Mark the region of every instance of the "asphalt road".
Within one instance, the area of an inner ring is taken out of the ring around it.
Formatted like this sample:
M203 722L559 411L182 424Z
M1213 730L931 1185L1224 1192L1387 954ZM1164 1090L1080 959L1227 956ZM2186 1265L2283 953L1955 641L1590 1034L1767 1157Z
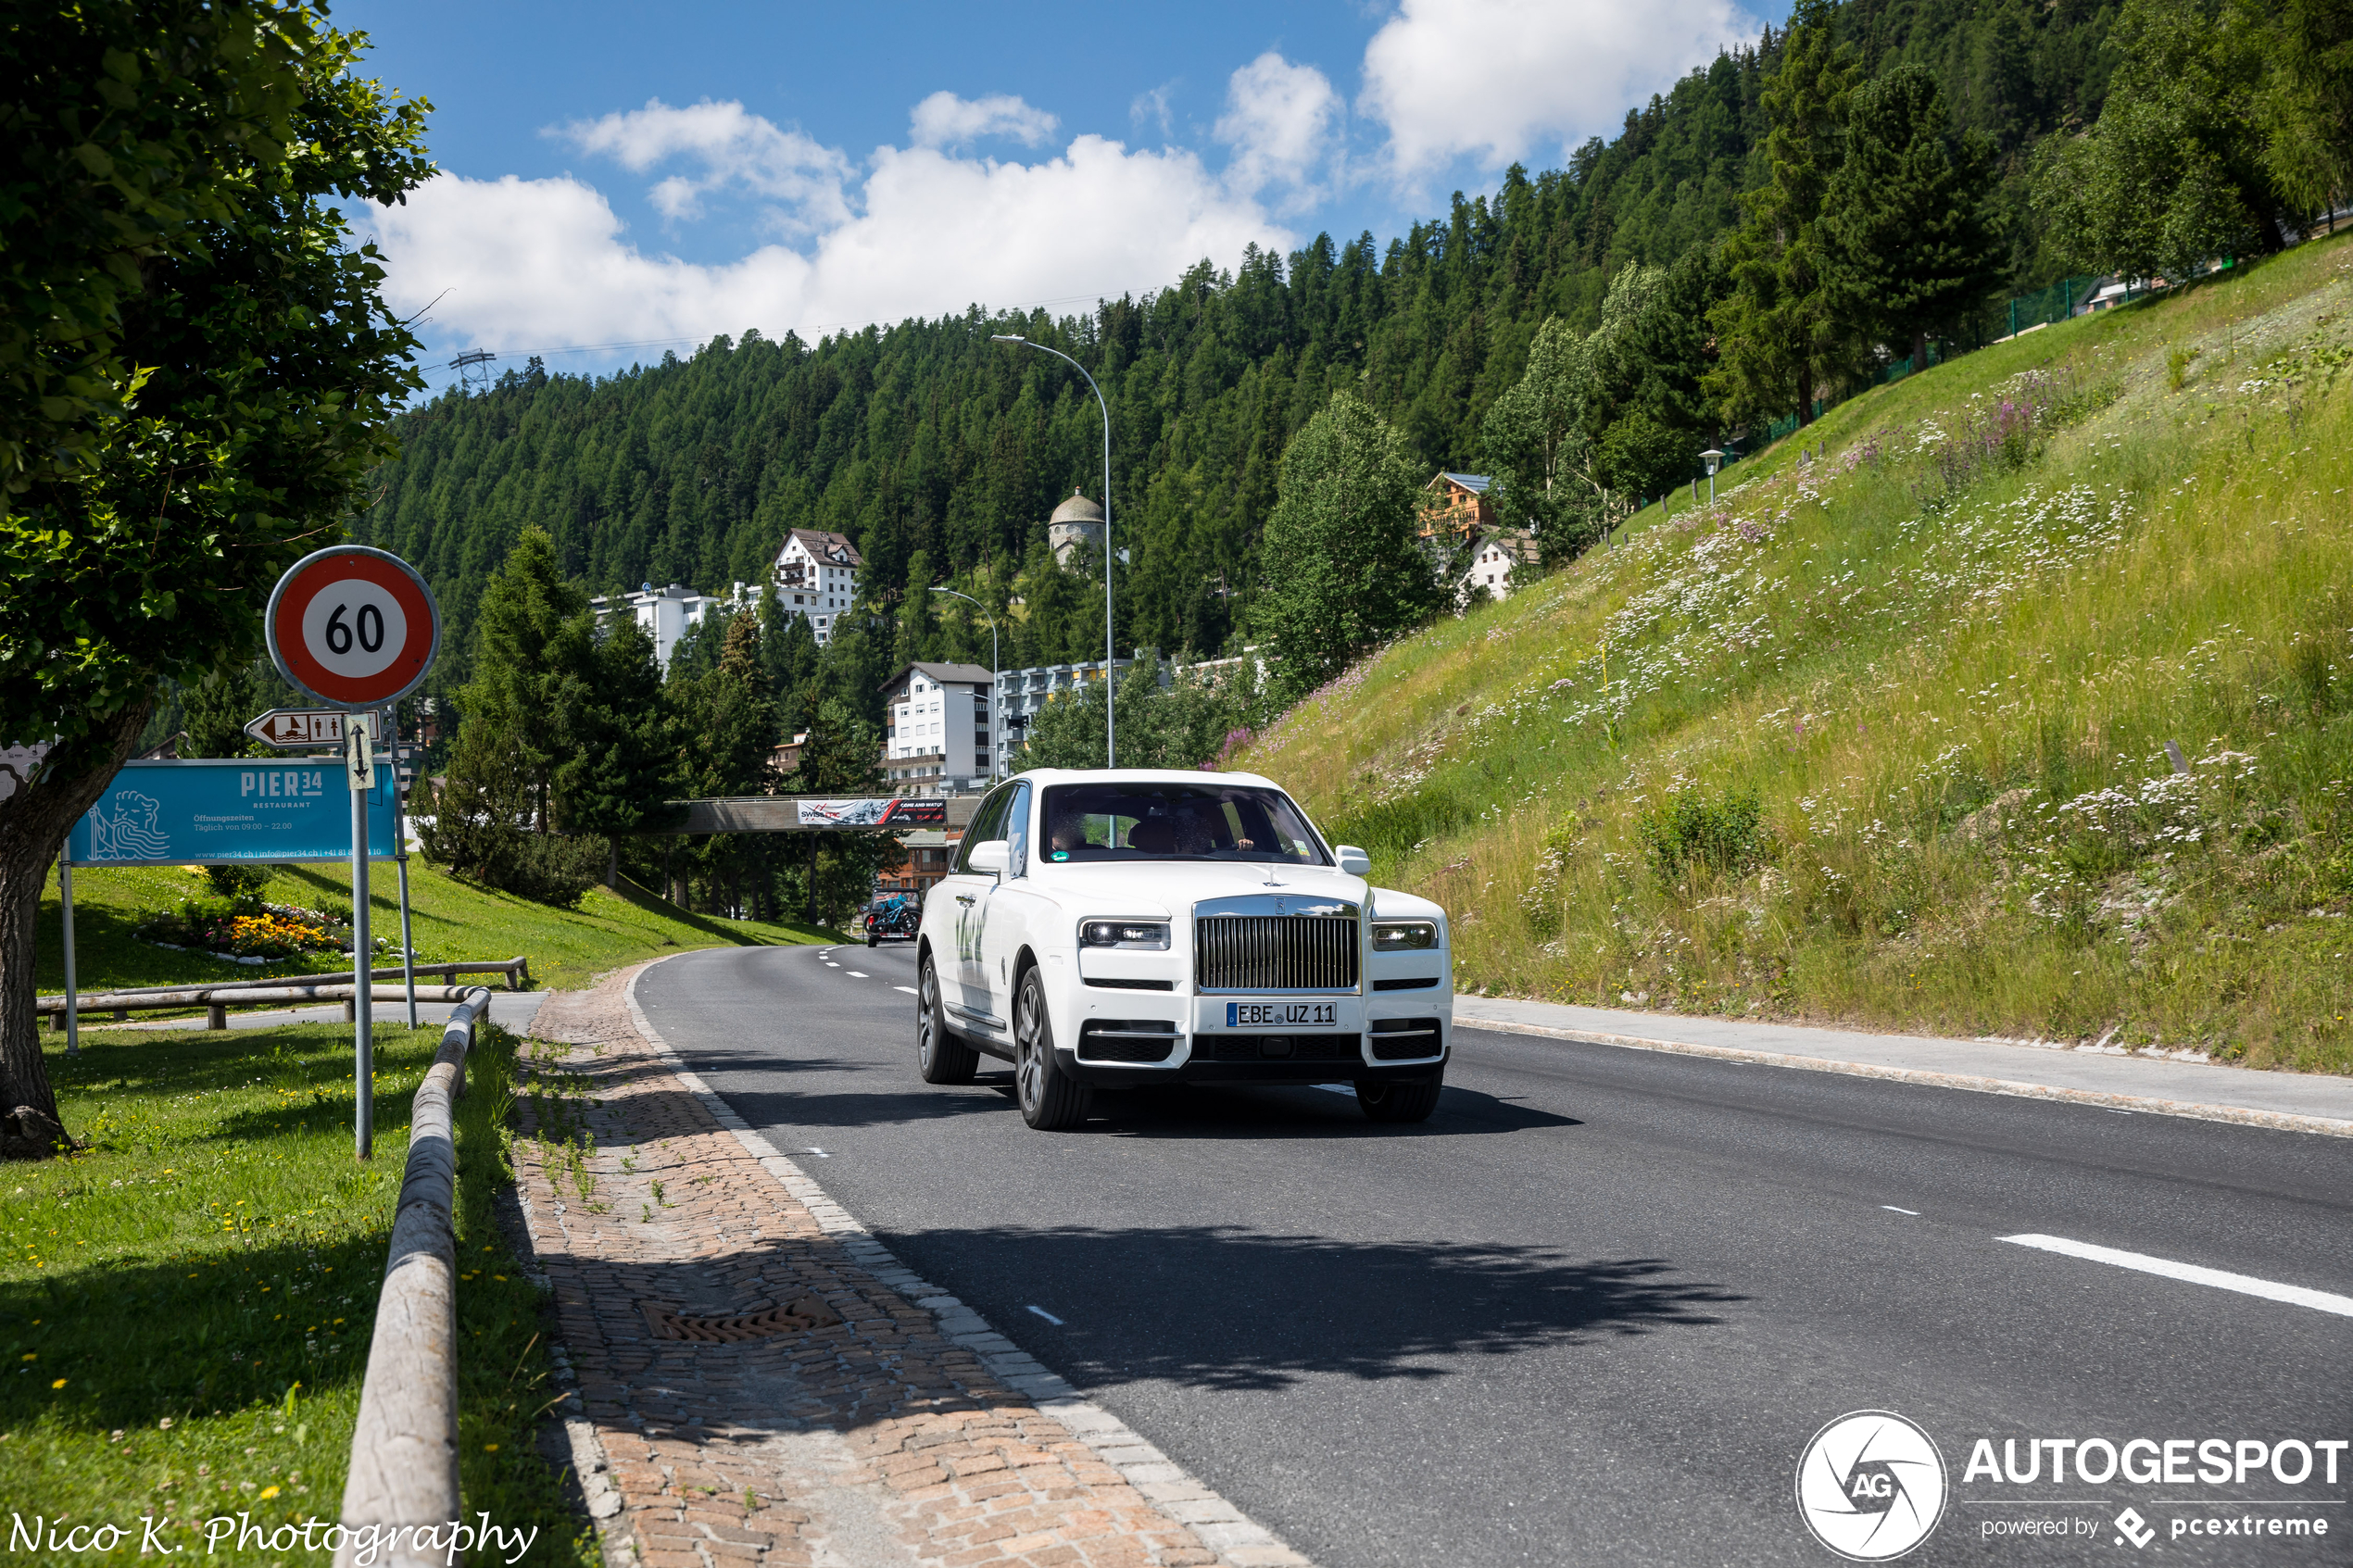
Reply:
M2242 1485L2032 1484L1963 1478L1976 1439L2092 1438L2353 1439L2353 1317L2000 1240L2033 1233L2353 1297L2353 1145L2343 1140L1465 1030L1438 1115L1418 1128L1377 1128L1334 1089L1176 1089L1103 1096L1082 1131L1047 1135L1023 1126L1000 1062L969 1088L930 1088L914 1073L911 947L698 951L650 970L639 991L656 1027L708 1082L897 1252L1325 1568L1456 1564L1835 1562L1802 1524L1794 1488L1801 1452L1826 1422L1858 1409L1897 1411L1933 1436L1949 1473L1949 1507L1908 1562L2353 1562L2353 1449L2339 1455L2336 1485L2284 1486L2259 1468ZM2326 1518L2326 1538L2172 1536L2177 1520ZM2075 1520L2065 1538L1988 1534L1994 1521ZM2129 1505L2158 1533L2137 1549L2110 1523Z

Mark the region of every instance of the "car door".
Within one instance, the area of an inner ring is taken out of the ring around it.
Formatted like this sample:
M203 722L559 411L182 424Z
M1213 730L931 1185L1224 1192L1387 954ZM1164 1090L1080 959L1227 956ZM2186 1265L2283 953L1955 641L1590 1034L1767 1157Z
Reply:
M992 874L974 872L970 868L971 854L977 845L999 836L1011 791L1002 789L983 800L970 822L958 850L955 872L942 884L954 901L950 911L956 951L950 1006L971 1020L1000 1028L1003 1015L993 1009L983 942L989 905L998 879Z
M1009 865L1005 878L981 894L985 911L982 935L983 966L995 1016L1009 1022L1013 1018L1012 961L1026 940L1038 899L1027 878L1034 859L1029 822L1032 790L1027 781L1015 782L995 832L1009 842Z

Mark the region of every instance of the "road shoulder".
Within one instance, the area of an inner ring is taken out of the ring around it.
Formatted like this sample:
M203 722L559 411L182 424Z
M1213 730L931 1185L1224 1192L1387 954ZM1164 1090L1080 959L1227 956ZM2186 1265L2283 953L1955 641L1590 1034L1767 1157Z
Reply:
M535 1078L521 1088L515 1166L531 1248L553 1293L560 1339L576 1385L564 1409L591 1512L605 1521L607 1557L652 1568L722 1568L722 1564L1209 1564L1265 1568L1306 1562L937 1287L918 1278L686 1069L647 1022L633 991L644 964L550 999L534 1022ZM740 1333L749 1316L757 1334L729 1342L693 1342L673 1333Z
M2331 1075L2263 1072L2222 1065L1989 1040L1968 1041L1617 1010L1511 998L1457 996L1453 1013L1458 1025L1594 1044L2214 1121L2353 1137L2353 1080Z

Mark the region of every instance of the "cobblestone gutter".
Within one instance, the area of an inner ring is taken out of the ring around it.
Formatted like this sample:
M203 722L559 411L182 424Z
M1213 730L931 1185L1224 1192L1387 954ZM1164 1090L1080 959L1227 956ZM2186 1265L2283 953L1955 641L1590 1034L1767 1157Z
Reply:
M959 1300L915 1276L686 1070L647 1022L630 990L641 966L546 1001L533 1026L540 1097L523 1089L515 1164L528 1249L555 1298L560 1363L575 1382L563 1408L574 1463L610 1562L654 1568L849 1568L1023 1563L1041 1568L1208 1564L1266 1568L1307 1562L1001 1336ZM547 1091L561 1082L576 1091L561 1111ZM670 1337L683 1324L715 1342ZM549 1147L573 1132L574 1155Z

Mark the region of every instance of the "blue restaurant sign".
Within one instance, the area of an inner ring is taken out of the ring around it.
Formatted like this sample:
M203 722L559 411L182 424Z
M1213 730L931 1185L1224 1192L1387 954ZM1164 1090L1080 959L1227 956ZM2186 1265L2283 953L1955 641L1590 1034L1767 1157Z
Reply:
M94 806L74 822L67 847L72 863L83 866L347 860L352 851L351 797L340 757L285 759L132 760L125 763ZM380 762L367 804L371 858L389 858L396 851L396 770Z

